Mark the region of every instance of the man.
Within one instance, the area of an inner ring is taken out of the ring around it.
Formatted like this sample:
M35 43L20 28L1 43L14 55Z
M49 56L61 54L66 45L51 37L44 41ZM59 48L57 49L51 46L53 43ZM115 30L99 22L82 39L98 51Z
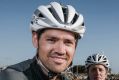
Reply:
M74 8L70 5L64 6L56 2L53 2L49 4L51 5L43 5L38 7L35 11L33 15L32 20L30 24L32 32L32 41L34 46L37 50L36 55L34 58L8 67L3 71L2 70L1 76L2 76L0 80L50 80L48 79L57 80L62 80L64 79L61 75L62 72L67 71L67 69L71 66L76 47L78 40L82 38L85 31L85 29L83 17L82 15L77 13Z
M101 54L94 54L90 56L89 56L85 62L85 64L87 71L88 76L88 80L106 80L107 78L109 67L109 62L106 56L105 56Z

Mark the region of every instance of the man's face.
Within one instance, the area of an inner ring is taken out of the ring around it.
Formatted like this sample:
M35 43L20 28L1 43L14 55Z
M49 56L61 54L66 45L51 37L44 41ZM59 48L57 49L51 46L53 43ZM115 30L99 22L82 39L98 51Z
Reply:
M107 77L107 70L103 65L99 64L95 65L91 65L89 68L89 73L88 73L90 80L105 80Z
M74 37L74 34L73 33L61 30L53 29L49 29L47 30L43 33L42 34L40 38L39 37L38 46L39 46L38 49L38 56L41 61L45 67L52 71L56 72L59 73L57 72L62 72L64 70L69 66L72 61L75 51L76 41Z

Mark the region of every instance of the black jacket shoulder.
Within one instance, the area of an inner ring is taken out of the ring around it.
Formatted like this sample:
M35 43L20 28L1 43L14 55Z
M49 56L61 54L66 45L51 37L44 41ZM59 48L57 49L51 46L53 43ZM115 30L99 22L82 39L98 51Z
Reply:
M14 65L9 66L0 73L0 80L48 80L48 78L43 72L41 68L37 63L36 59L34 58L32 59L30 59L19 63Z
M34 57L33 59L29 59L27 60L14 65L8 66L7 69L13 69L17 71L22 72L31 67L29 66L35 61Z
M29 80L26 78L28 77L24 75L23 72L24 71L29 68L30 68L30 64L34 61L33 59L29 59L29 60L24 61L20 63L6 67L5 69L1 71L0 76L0 80Z

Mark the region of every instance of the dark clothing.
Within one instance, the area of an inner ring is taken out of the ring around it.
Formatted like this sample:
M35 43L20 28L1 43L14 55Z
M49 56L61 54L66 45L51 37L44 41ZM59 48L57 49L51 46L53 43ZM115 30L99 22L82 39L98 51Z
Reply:
M10 66L8 67L0 73L0 80L49 80L49 77L44 74L41 68L37 63L37 60L35 59L31 59L27 60L23 62L19 63L15 65ZM64 79L59 79L62 80Z

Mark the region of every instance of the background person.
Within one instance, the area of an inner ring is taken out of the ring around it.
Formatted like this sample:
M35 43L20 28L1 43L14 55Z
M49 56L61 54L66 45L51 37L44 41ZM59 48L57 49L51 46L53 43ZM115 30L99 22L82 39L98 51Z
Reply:
M90 56L86 59L85 64L88 76L88 80L106 80L107 78L108 73L109 69L109 62L106 56L102 54L94 54Z

